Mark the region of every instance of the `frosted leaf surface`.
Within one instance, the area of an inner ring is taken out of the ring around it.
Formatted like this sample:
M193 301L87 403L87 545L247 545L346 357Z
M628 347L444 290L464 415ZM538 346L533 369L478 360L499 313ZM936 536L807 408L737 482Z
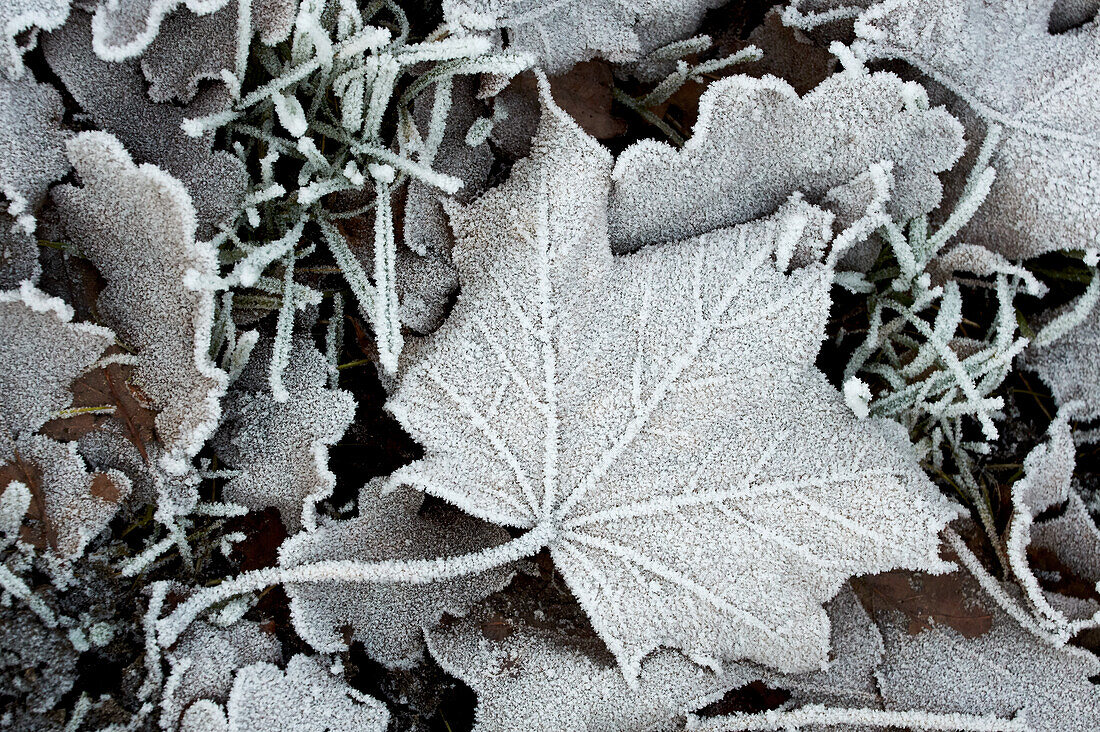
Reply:
M1074 646L1056 648L1030 633L989 601L994 617L990 632L969 640L953 629L939 626L910 635L907 620L897 612L878 618L886 653L877 676L887 709L982 715L994 714L1003 718L1021 717L1034 732L1087 732L1100 726L1100 695L1088 678L1100 672L1100 662L1090 653Z
M0 463L11 458L11 440L14 436L34 433L58 411L71 404L70 383L93 365L107 347L114 343L114 335L106 328L89 324L71 322L73 312L69 306L26 283L20 289L0 292L0 342L4 342L4 357L0 363L0 425L4 433L0 438Z
M16 440L12 474L31 489L37 500L32 503L32 516L37 521L41 538L63 559L76 559L82 554L87 543L103 530L131 490L130 480L118 471L110 470L103 473L88 473L83 459L78 455L76 443L61 443L40 435L29 435Z
M834 74L801 98L789 84L777 78L728 77L710 84L700 101L699 118L692 137L681 150L651 139L635 144L618 157L613 176L615 182L609 215L611 240L617 251L633 250L645 244L696 235L717 228L742 223L774 210L797 190L815 199L861 174L880 161L892 161L895 184L888 209L901 221L931 211L941 200L941 184L936 174L951 167L962 153L962 127L944 109L929 109L924 90L912 82L904 82L892 73L847 72Z
M70 167L63 147L70 133L62 129L61 122L64 110L60 93L48 84L36 82L31 74L25 74L17 79L9 79L0 74L0 195L17 208L12 213L20 230L26 235L34 232L34 213L43 201L49 185L66 174ZM6 216L0 219L0 226L11 226ZM0 237L9 238L9 231L3 231Z
M395 268L397 279L396 289L400 304L399 312L402 323L417 333L428 333L436 329L447 315L452 297L458 288L458 278L448 256L429 253L422 257L404 247L398 247Z
M476 98L477 80L473 77L454 78L450 100L450 109L438 147L431 156L421 155L420 162L431 163L432 170L462 179L463 185L454 197L460 202L467 203L484 188L494 157L486 141L472 147L466 143L468 129L485 111ZM407 188L404 219L404 243L413 251L422 254L427 252L446 253L450 247L450 236L438 189L414 178L410 180ZM414 115L421 137L427 139L431 136L432 95L424 94L414 102Z
M425 584L365 584L340 582L338 577L331 582L286 584L294 628L318 652L333 652L348 647L342 630L350 627L351 639L363 642L366 654L390 667L411 665L424 654L423 628L436 622L445 613L462 614L475 602L503 588L512 578L512 568L503 566L481 574ZM424 495L404 488L381 497L377 480L362 488L359 498L359 517L344 521L326 521L314 532L302 533L288 539L280 549L280 565L290 567L314 561L351 559L370 561L389 559L419 559L476 550L508 541L507 531L461 514L434 509L422 515L418 513Z
M1032 530L1032 539L1035 545L1054 551L1063 565L1079 577L1095 585L1100 582L1100 531L1083 501L1076 493L1070 493L1066 508L1060 515L1035 524ZM1091 607L1087 612L1092 613L1099 609L1094 601L1086 601ZM1052 595L1051 602L1055 603L1058 599Z
M827 607L832 629L832 649L828 669L795 676L774 676L766 679L769 685L789 690L792 704L804 705L825 703L840 706L876 706L880 701L874 674L883 657L883 641L875 624L849 586L845 586Z
M236 672L243 667L260 662L279 663L282 659L280 643L274 635L262 631L257 623L250 621L240 621L226 628L221 628L199 620L180 639L174 648L166 654L171 670L165 684L166 691L162 703L162 721L166 727L173 728L181 713L197 700L208 699L223 703L228 700Z
M220 85L202 91L188 107L152 103L146 94L146 85L137 61L112 64L97 58L92 49L88 15L77 12L64 27L44 37L42 44L47 62L79 104L98 127L116 136L139 162L154 164L180 180L190 193L198 219L198 235L203 238L210 236L218 223L236 216L239 200L247 184L247 177L241 163L230 153L212 150L213 131L196 138L186 135L179 126L187 119L218 111L229 104L229 96Z
M26 232L15 220L5 212L0 212L0 289L4 289L18 287L23 280L37 281L41 273L41 266L38 259L38 244L35 236Z
M156 37L163 21L175 8L184 5L196 14L205 15L218 10L230 3L230 0L129 0L125 2L108 2L100 3L92 20L95 50L98 56L107 61L120 61L140 55Z
M798 27L811 28L840 19L850 20L858 16L860 12L876 4L879 0L790 0L790 9L786 11L785 22ZM1054 0L1049 19L1049 30L1053 33L1060 33L1077 27L1095 18L1100 5L1099 0Z
M182 8L171 14L161 25L158 35L141 56L141 68L149 84L148 96L155 102L181 101L189 102L196 96L200 83L207 80L220 81L223 68L238 77L241 71L236 66L238 31L238 3L232 2L214 13L200 15ZM257 0L252 3L250 16L253 30L263 42L269 45L285 39L292 27L297 4L291 0Z
M81 437L78 443L80 453L88 463L100 470L111 468L119 470L129 477L133 484L133 498L140 503L155 503L159 514L173 516L185 515L191 512L199 500L198 487L200 482L197 472L193 468L182 474L169 474L159 467L164 450L156 441L145 445L148 462L135 446L121 423L114 421L109 421L102 426Z
M219 401L226 388L226 375L210 362L208 354L214 307L212 286L218 271L214 247L195 240L195 210L181 182L152 165L135 165L119 141L105 132L80 133L69 142L69 153L83 185L61 187L54 192L70 239L94 264L108 283L97 300L103 320L112 326L122 341L139 352L134 381L157 409L156 432L168 455L161 461L179 466L199 451L220 417Z
M630 686L610 658L600 658L579 644L572 633L544 623L541 627L510 618L502 632L498 617L483 604L461 620L432 629L427 635L429 650L443 669L471 687L478 695L474 732L522 732L535 729L568 731L595 730L602 732L670 732L683 729L685 712L703 706L729 689L745 685L760 677L747 668L731 667L722 676L691 662L677 651L663 650L644 661L635 687Z
M937 533L955 512L919 469L911 447L891 422L857 419L814 365L829 305L830 268L817 263L785 273L794 252L820 250L831 238L832 215L794 198L772 217L623 257L612 256L605 223L612 162L609 154L556 108L544 88L542 121L529 158L516 164L508 182L452 213L461 294L448 320L426 340L386 406L427 451L424 459L398 470L391 479L421 488L489 521L544 532L556 565L628 677L636 676L642 657L659 646L679 647L695 660L748 658L794 672L818 668L828 649L828 621L821 606L850 575L899 567L944 568L936 553Z
M1012 259L1036 256L1048 251L1089 244L1100 239L1100 217L1097 213L1100 196L1100 138L1094 122L1100 114L1100 28L1094 23L1053 36L1048 29L1054 0L1006 0L997 4L978 0L888 0L867 10L856 23L858 54L870 58L898 58L910 63L957 95L986 122L1003 126L1003 137L990 162L998 172L990 193L962 234L970 243L983 245Z
M297 654L289 662L285 671L268 663L257 663L241 669L237 674L227 706L228 730L233 732L386 732L390 714L381 702L354 689L341 679L330 674L316 658Z
M65 634L47 627L33 614L20 607L0 607L0 687L4 688L6 696L18 696L30 711L41 713L50 711L72 687L77 675L78 654Z
M1047 624L1053 631L1071 635L1083 628L1100 624L1087 618L1100 609L1092 602L1082 601L1067 615L1060 606L1062 598L1043 589L1032 569L1026 549L1033 543L1061 558L1064 553L1069 555L1069 567L1084 579L1091 578L1094 584L1100 577L1100 533L1085 510L1083 517L1079 505L1082 500L1073 492L1071 484L1075 463L1075 446L1069 423L1063 418L1058 418L1049 427L1049 439L1032 450L1024 460L1024 476L1012 486L1011 495L1013 512L1007 528L1005 543L1009 564L1041 622ZM1035 520L1040 514L1069 500L1072 496L1075 500L1058 519ZM1050 523L1054 524L1051 528L1043 530Z
M63 24L69 15L71 0L6 0L0 6L0 45L3 57L0 61L4 73L10 77L20 76L24 71L22 60L23 49L16 43L16 36L27 29L53 30Z
M224 402L225 419L214 445L218 455L231 468L242 472L224 484L223 500L253 509L276 506L285 525L292 533L304 525L314 528L314 503L331 495L336 479L328 467L328 448L341 438L354 417L355 402L349 391L328 389L329 367L325 358L309 340L300 338L295 341L282 379L290 398L284 402L276 402L269 389L234 389Z
M646 53L668 43L691 35L708 9L722 4L721 0L685 0L671 4L660 0L598 0L591 2L576 0L542 3L532 0L443 0L444 19L452 28L479 31L498 29L507 31L510 51L531 53L543 69L552 74L565 72L576 63L597 57L616 62L635 61Z
M1100 349L1100 308L1095 307L1082 323L1051 344L1027 350L1020 362L1023 369L1036 372L1051 391L1057 404L1061 407L1077 401L1079 406L1074 416L1084 420L1091 420L1100 417L1100 360L1096 357Z

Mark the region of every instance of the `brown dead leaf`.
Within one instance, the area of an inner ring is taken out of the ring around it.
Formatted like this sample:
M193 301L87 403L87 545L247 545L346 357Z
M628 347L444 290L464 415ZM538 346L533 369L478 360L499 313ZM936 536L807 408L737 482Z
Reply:
M604 140L616 137L626 131L626 122L612 114L612 91L614 80L610 65L602 61L588 61L577 64L567 73L550 79L552 95L559 106L573 117L584 131L597 139Z
M552 95L556 103L575 120L584 131L597 139L606 140L619 136L626 131L626 122L612 114L612 91L614 80L610 65L602 61L595 60L576 64L570 71L549 79ZM508 89L528 102L532 110L537 110L538 87L536 78L533 73L528 72L514 77Z
M1036 576L1042 589L1075 598L1096 601L1100 601L1100 596L1093 582L1079 576L1050 548L1032 545L1027 548L1027 555L1030 566L1035 570Z
M38 549L43 549L47 546L57 546L57 532L48 519L42 487L42 471L37 465L22 458L17 450L12 462L0 466L0 494L13 482L20 482L27 486L31 494L31 501L27 516L28 522L21 527L21 540Z
M93 496L112 503L118 503L121 497L120 489L113 479L105 473L95 473L90 484L90 492Z
M988 632L992 625L992 615L966 590L960 570L943 576L900 570L880 574L856 578L850 583L870 614L883 610L901 611L909 621L909 634L915 634L936 624L949 626L968 638L974 638Z
M232 558L237 561L241 570L249 571L274 566L278 558L278 550L288 535L276 508L270 507L260 511L251 511L243 516L230 520L227 525L227 532L239 531L245 535L246 539L233 545Z
M492 618L483 623L481 630L482 634L486 639L494 641L502 641L509 637L514 632L511 623L505 617L494 614Z
M80 413L51 420L42 427L40 433L60 441L73 441L101 427L111 419L121 423L128 438L135 446L145 461L150 461L145 446L155 441L155 411L150 408L148 400L131 382L130 378L133 367L121 364L112 364L106 367L90 371L72 383L73 401L70 410L114 407L114 414ZM109 355L118 352L118 348L107 351Z
M835 71L837 60L827 49L815 44L801 31L784 25L778 10L773 9L765 16L764 21L751 32L747 39L742 40L738 33L723 34L716 39L721 52L732 55L750 45L755 45L763 51L763 59L733 67L730 72L759 77L769 74L784 79L801 95L812 89Z
M360 321L356 318L350 315L345 317L351 323L357 346L364 357L373 361L378 361L378 356L377 346L374 341L368 334Z

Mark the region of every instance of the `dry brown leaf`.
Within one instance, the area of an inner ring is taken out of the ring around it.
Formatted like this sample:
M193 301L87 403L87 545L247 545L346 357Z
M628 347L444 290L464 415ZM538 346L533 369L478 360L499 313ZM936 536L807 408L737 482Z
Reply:
M898 570L880 574L855 578L850 582L869 613L884 610L898 610L909 620L908 633L916 634L935 625L947 625L969 639L988 633L992 625L992 615L978 600L965 591L960 572L938 575Z
M606 62L593 60L576 64L568 72L549 78L553 99L563 110L569 114L586 133L600 140L611 139L626 132L626 122L612 114L612 91L614 80L610 65ZM510 85L510 90L523 97L530 106L534 121L538 119L537 103L538 93L538 83L533 73L525 73L514 78Z
M718 44L723 53L733 54L753 44L763 51L763 57L758 61L733 67L731 71L757 77L769 74L783 78L801 95L812 89L834 72L837 59L823 47L816 45L801 31L783 24L779 11L773 9L745 40L736 35L719 37Z
M148 406L148 401L131 381L133 367L115 363L102 368L90 371L73 382L70 388L73 394L73 401L70 410L101 407L114 407L114 414L88 412L57 418L46 423L41 429L41 433L59 441L73 441L101 427L108 421L115 420L121 424L127 437L146 461L150 461L145 447L156 440L155 423L156 412ZM119 349L110 349L107 354L117 353Z
M55 546L57 541L57 533L49 520L45 507L42 485L42 472L38 466L32 462L24 460L16 450L13 461L0 466L0 494L13 482L22 482L31 493L31 503L26 517L31 521L22 525L20 532L21 540L38 549L43 549L48 545Z

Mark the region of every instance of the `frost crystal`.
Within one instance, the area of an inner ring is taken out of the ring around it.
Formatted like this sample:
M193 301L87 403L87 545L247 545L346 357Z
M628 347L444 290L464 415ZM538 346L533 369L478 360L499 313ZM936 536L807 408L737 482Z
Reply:
M114 336L107 328L83 323L71 323L73 310L60 299L50 297L26 282L19 290L0 292L0 342L4 342L4 357L0 362L0 439L0 462L11 460L12 438L33 433L72 401L71 382L91 367L107 347L114 343Z
M816 263L785 273L796 252L819 251L830 242L832 215L794 198L773 217L617 258L612 256L605 227L611 156L555 107L543 83L544 114L531 158L516 165L507 183L451 214L457 240L453 254L463 288L454 310L402 376L388 408L426 448L426 458L394 473L393 483L410 483L493 522L533 529L521 542L542 542L629 679L638 675L641 658L661 645L681 648L693 659L710 663L747 657L791 672L819 666L828 649L828 621L821 607L850 575L901 567L944 569L936 553L938 531L956 512L928 481L895 424L855 418L813 363L828 310L832 267Z
M255 509L276 506L288 530L295 531L303 524L311 530L314 526L314 503L330 496L336 479L328 468L328 448L343 436L354 415L356 403L349 392L327 388L329 373L328 363L312 343L303 338L294 342L283 382L289 397L285 402L276 401L263 379L241 377L223 404L225 419L214 448L227 465L241 473L227 482L223 489L223 500ZM254 371L266 374L268 360L253 355Z
M436 622L446 612L457 614L465 613L470 605L507 585L513 575L512 569L504 566L482 574L423 585L391 584L351 584L340 582L338 575L328 582L286 584L293 622L298 634L320 653L346 649L349 637L340 634L350 628L350 638L362 642L368 655L389 666L408 666L419 659L424 649L423 628ZM280 563L287 568L321 559L344 560L416 559L473 550L500 543L510 538L505 530L453 512L435 510L419 515L423 495L405 488L380 497L378 480L361 489L358 503L360 516L351 520L325 522L317 531L292 537L280 548Z
M297 654L288 663L285 672L272 664L258 663L242 668L236 676L223 719L224 726L206 726L219 718L209 706L193 718L201 720L204 726L183 725L181 732L275 732L385 732L390 714L380 702L355 690L327 671L316 658Z
M470 686L478 695L475 732L524 732L530 730L598 730L602 732L672 732L682 729L685 712L699 708L728 690L756 680L760 676L747 668L730 667L721 675L692 663L677 651L661 650L643 663L635 686L628 685L621 672L606 654L590 652L572 633L519 620L505 620L484 605L462 620L433 629L427 636L430 653L445 670Z
M1100 48L1097 23L1055 34L1049 31L1054 0L1007 0L995 4L980 0L887 0L863 12L856 24L856 53L866 58L897 58L910 63L957 95L987 124L1003 127L1004 136L991 162L999 172L987 200L963 233L969 240L1012 258L1032 257L1053 250L1093 244L1100 238L1100 219L1097 214L1100 139L1095 122L1100 112L1100 95L1093 87L1100 76Z
M962 128L944 109L930 109L923 89L890 73L850 69L829 78L801 98L788 83L774 77L735 76L712 83L702 97L694 134L681 151L658 141L645 141L628 148L616 162L609 220L611 239L617 251L631 250L645 244L696 235L712 229L741 223L775 210L795 190L816 198L866 172L873 163L891 161L895 180L890 206L891 212L904 220L931 211L941 200L941 185L935 174L950 167L962 153Z
M92 50L88 15L77 12L64 27L44 37L43 48L47 62L79 104L99 128L114 134L139 162L156 165L182 182L191 196L198 219L198 234L204 238L210 236L218 223L236 214L239 200L247 183L243 165L232 155L223 151L212 151L213 132L190 138L180 127L187 118L223 109L228 101L225 89L215 86L202 93L186 108L152 103L146 95L146 84L137 62L111 63L98 59Z
M538 64L550 74L562 73L578 62L598 56L616 62L635 61L649 51L692 34L707 9L723 4L720 0L684 0L674 3L653 2L649 0L598 0L594 2L567 0L563 2L541 3L530 0L443 0L444 18L453 29L479 31L500 29L508 32L509 50L529 53L536 57Z
M118 140L106 133L82 133L69 142L69 153L83 186L62 186L56 193L69 238L94 264L108 282L98 300L101 317L114 328L120 339L139 353L134 380L157 408L156 427L159 440L168 453L161 462L175 473L200 449L220 418L219 400L226 388L226 376L209 361L209 340L213 317L213 295L210 283L217 273L214 247L195 241L195 211L183 185L165 172L148 164L137 167Z

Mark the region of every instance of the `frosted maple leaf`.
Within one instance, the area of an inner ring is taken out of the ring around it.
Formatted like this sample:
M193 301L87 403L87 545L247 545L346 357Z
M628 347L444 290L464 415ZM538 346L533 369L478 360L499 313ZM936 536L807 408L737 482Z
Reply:
M890 183L881 165L869 173L880 193L866 215L834 238L834 215L793 196L774 216L616 258L611 254L606 217L612 157L555 105L542 83L543 118L529 158L516 165L508 182L450 213L462 291L450 318L412 354L387 407L426 449L426 457L392 474L390 484L416 486L490 522L531 530L509 542L472 554L413 560L331 560L249 573L195 593L157 623L159 642L166 646L211 603L277 582L327 581L428 583L498 567L546 548L629 680L637 677L643 657L660 646L679 648L694 661L715 666L727 659L748 658L790 672L817 669L828 654L828 620L822 606L849 576L903 567L942 571L951 566L937 557L938 533L958 510L928 482L903 431L893 422L857 419L812 363L824 330L836 256L886 219L882 199ZM828 246L834 246L826 264L812 260Z
M899 58L916 67L959 97L986 124L1002 127L1004 135L990 162L999 171L986 201L963 232L968 239L1012 258L1033 257L1048 251L1092 244L1100 238L1096 181L1100 174L1100 139L1094 122L1100 114L1100 95L1095 86L1100 78L1100 26L1094 23L1055 34L1050 29L1055 0L1006 0L997 4L979 0L886 0L861 14L855 25L859 39L852 49L863 58Z
M616 62L633 61L664 44L691 35L708 9L722 4L721 0L684 0L675 4L656 0L599 0L592 2L565 0L543 3L527 0L443 0L444 18L452 28L478 31L501 29L508 31L509 50L531 53L549 74L565 72L576 63L598 56Z
M831 238L831 215L796 198L773 217L618 258L610 254L605 216L613 160L554 105L544 84L542 123L530 158L516 165L509 182L451 214L462 291L453 313L411 362L387 407L426 448L426 458L396 472L391 481L421 488L489 521L533 530L517 541L531 547L548 545L558 567L628 676L636 676L641 658L659 645L678 647L700 662L746 657L789 670L806 670L819 664L828 648L828 622L821 606L849 575L903 566L941 570L936 534L955 512L923 476L905 439L885 421L858 421L813 364L829 305L830 265L815 264L784 274L793 251L821 249Z

